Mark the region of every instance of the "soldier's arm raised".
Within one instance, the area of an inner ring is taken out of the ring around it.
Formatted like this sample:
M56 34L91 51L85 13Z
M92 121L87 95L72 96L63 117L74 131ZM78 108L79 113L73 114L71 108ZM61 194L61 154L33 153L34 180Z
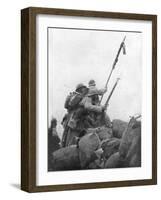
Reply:
M106 93L107 92L107 88L102 88L104 89L99 89L98 91L98 95L102 95Z
M86 97L86 99L84 99L83 105L84 103L84 108L88 110L89 111L98 112L96 113L101 113L103 109L102 110L102 106L92 105L90 98Z

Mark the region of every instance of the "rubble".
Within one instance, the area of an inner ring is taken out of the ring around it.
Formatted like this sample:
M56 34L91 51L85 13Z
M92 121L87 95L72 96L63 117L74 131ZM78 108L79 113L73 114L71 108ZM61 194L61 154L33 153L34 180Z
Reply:
M72 145L64 148L62 148L58 150L53 153L52 162L52 169L53 171L70 170L80 169L80 168L79 151L76 145Z
M112 129L107 127L100 127L96 129L96 133L99 137L99 138L101 141L104 140L111 138L112 138L113 134L112 133Z
M96 157L95 151L99 148L100 144L100 140L96 133L90 133L86 135L81 138L78 145L79 147L79 157L82 169L83 168L84 168L91 162L96 159L97 155Z
M112 128L113 136L117 138L122 138L122 135L126 128L127 128L128 124L128 123L118 119L116 119L112 121Z
M117 138L112 138L109 140L105 140L102 144L101 146L103 150L103 154L106 159L107 159L113 154L117 152L118 152L119 146L120 146L120 142L121 140Z
M91 169L115 168L128 167L141 167L141 122L132 117L128 123L120 120L113 120L113 127L109 128L102 126L103 127L91 128L86 130L86 134L79 139L77 145L72 145L67 147L61 148L52 154L52 170L60 171L61 170Z
M121 167L121 158L119 152L117 152L113 154L108 158L110 159L107 159L105 163L104 168L117 168Z

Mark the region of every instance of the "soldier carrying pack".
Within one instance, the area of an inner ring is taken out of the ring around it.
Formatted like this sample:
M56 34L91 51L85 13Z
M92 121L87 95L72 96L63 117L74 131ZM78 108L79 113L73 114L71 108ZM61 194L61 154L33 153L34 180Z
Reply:
M62 142L62 146L68 146L69 140L71 133L71 129L74 130L75 130L77 125L76 118L74 118L78 115L76 114L80 115L81 115L82 110L78 109L80 108L79 104L82 100L88 91L88 88L84 85L81 83L77 85L76 90L68 95L66 99L64 107L66 108L68 112L64 117L62 123L64 127L64 130ZM76 131L78 131L77 129ZM79 114L78 113L79 111Z

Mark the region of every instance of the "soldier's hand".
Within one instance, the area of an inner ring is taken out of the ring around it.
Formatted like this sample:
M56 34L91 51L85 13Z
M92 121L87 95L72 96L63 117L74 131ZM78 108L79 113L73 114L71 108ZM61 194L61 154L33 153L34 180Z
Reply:
M102 109L103 113L106 109L106 108L103 104Z

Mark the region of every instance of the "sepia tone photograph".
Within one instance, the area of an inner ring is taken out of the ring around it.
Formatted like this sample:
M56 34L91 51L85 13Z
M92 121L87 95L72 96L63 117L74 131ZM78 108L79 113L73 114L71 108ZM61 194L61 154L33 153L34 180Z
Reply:
M48 49L48 91L48 171L84 170L137 167L141 167L141 122L142 100L142 32L137 31L115 30L104 30L48 27L47 35L48 41L47 47Z

